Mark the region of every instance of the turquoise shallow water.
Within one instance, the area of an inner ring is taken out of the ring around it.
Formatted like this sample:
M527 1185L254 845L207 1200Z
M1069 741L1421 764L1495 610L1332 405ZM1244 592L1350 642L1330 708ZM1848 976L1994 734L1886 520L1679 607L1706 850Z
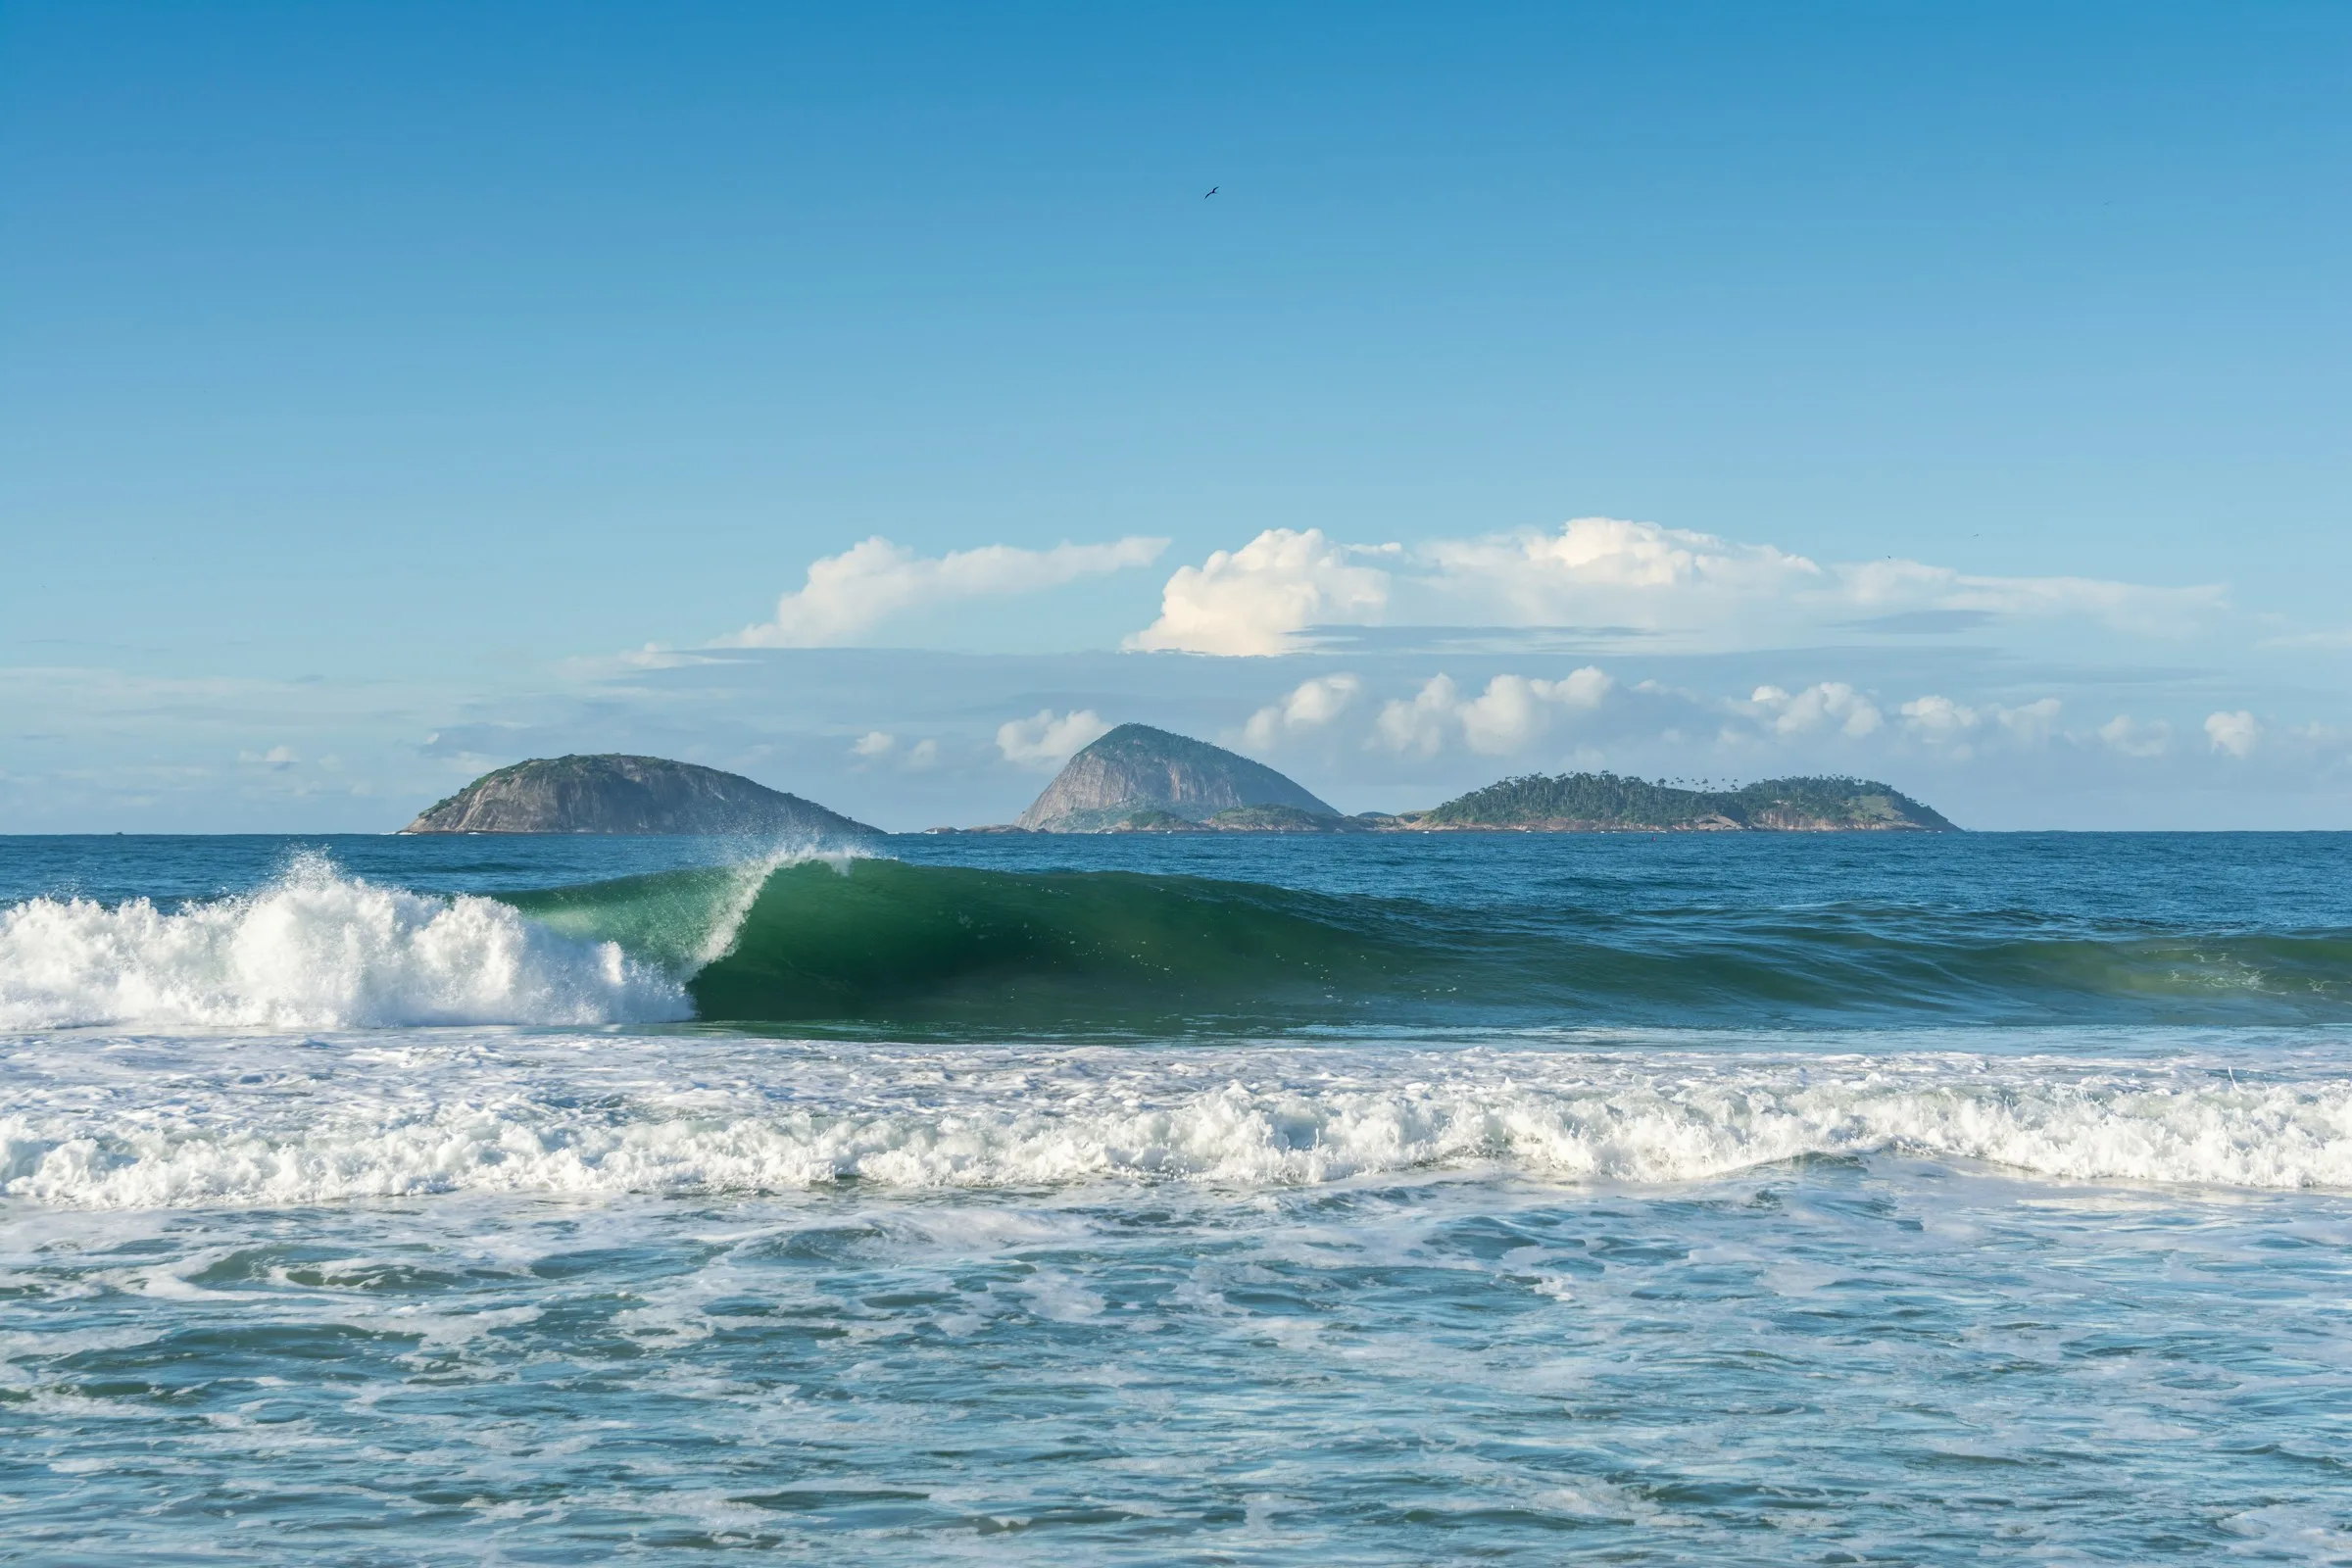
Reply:
M720 870L744 846L548 841L0 841L0 1453L3 1561L549 1562L787 1550L856 1562L2352 1561L2352 1054L2337 943L2352 923L2346 839L2288 837L1788 841L901 842L903 865Z

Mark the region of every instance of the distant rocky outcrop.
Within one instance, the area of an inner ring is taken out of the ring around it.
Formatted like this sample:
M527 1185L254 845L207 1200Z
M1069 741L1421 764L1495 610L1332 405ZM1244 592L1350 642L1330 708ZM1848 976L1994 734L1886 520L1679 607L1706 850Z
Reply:
M879 831L796 796L774 791L737 774L658 758L622 755L594 755L528 760L490 772L418 815L403 832L410 834L494 833L783 836L831 840L876 836Z
M1060 833L1130 831L1330 831L1359 825L1279 772L1222 748L1146 725L1121 724L1078 753L1014 824L1024 830Z
M1533 775L1503 780L1426 811L1406 813L1381 823L1384 828L1427 831L1500 829L1554 832L1698 831L1960 831L1937 811L1881 782L1842 777L1798 777L1762 781L1732 790L1686 789L1608 773L1579 773L1551 777Z

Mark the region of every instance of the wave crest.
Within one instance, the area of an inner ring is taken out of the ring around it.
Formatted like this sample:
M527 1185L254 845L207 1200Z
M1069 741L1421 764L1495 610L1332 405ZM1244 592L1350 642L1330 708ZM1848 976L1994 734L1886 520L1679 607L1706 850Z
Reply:
M669 975L626 956L613 941L583 941L547 928L503 903L468 895L443 900L344 876L323 857L306 855L272 885L255 893L166 912L142 898L111 908L84 899L36 898L0 911L0 1028L23 1030L83 1026L332 1028L439 1024L583 1024L678 1019L692 1015L684 994Z

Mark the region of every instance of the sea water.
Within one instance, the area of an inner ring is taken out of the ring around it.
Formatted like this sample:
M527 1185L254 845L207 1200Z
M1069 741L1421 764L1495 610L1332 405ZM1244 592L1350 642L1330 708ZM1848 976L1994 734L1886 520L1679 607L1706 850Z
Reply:
M2352 1562L2352 836L1457 837L897 839L864 853L669 839L0 839L0 1561L390 1563L692 1560L748 1549L858 1562Z

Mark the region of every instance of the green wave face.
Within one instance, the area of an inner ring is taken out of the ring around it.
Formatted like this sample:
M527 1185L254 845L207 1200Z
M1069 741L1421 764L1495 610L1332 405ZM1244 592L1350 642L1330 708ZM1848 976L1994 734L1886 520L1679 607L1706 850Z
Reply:
M1016 873L864 859L838 870L820 863L788 867L771 874L745 914L731 949L688 982L700 1016L728 1021L866 1020L940 1025L1139 1027L1180 1018L1281 1019L1352 1012L1410 981L1417 955L1349 914L1344 901L1251 885L1117 872Z
M2011 1023L2279 1024L2352 1021L2352 935L2339 932L2230 934L2054 931L2007 916L1843 907L1802 921L1723 913L1666 922L1569 909L1478 910L1202 878L1114 871L1004 871L869 859L654 875L510 897L519 908L569 936L610 941L682 978L704 1021L940 1033L1228 1031L1325 1025L1528 1027L1882 1023L1903 1019Z
M694 973L726 945L744 904L753 897L766 874L764 866L755 865L664 872L557 889L502 894L501 899L562 934L585 940L617 942L630 956L655 963L681 979Z

